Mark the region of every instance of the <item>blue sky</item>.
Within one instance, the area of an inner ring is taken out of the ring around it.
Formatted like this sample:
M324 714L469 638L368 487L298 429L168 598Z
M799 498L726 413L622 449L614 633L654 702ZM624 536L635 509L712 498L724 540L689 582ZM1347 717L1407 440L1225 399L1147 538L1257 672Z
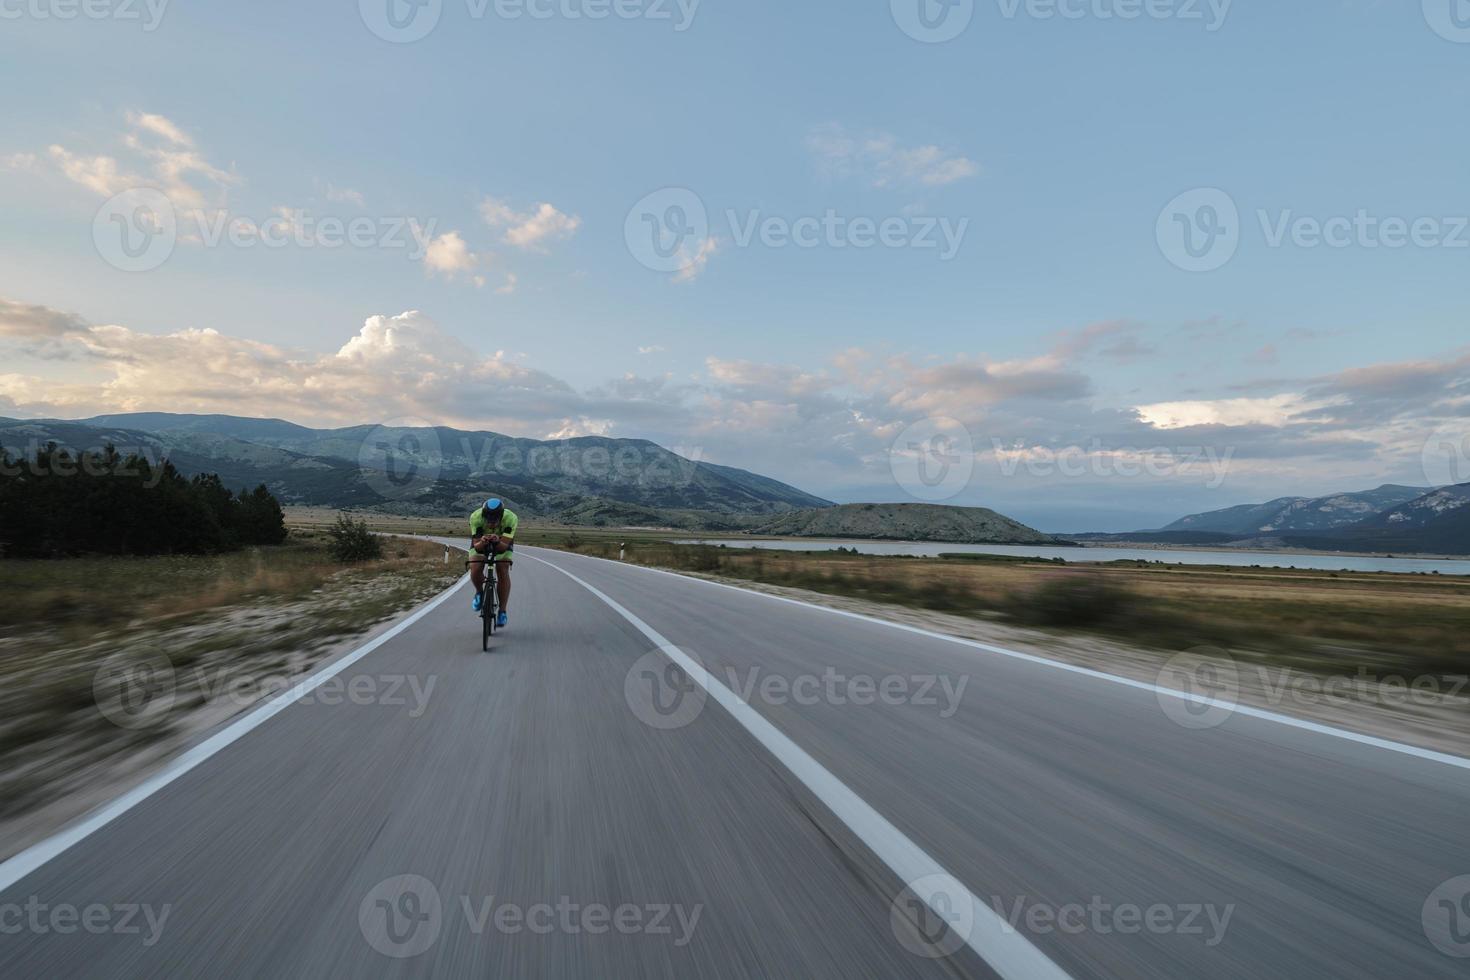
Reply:
M433 30L413 43L390 43L368 28L389 2L99 4L100 18L59 19L67 0L1 0L0 229L1 413L73 416L120 410L236 411L328 425L406 417L541 436L582 432L648 437L843 499L910 499L891 458L903 432L934 417L977 452L975 475L953 496L1056 529L1130 526L1267 496L1352 489L1390 480L1425 484L1424 440L1466 416L1467 190L1470 42L1449 19L1450 3L1159 3L1160 16L1119 19L1129 0L1064 0L1074 17L1043 17L1046 3L976 0L968 28L947 43L921 43L899 26L921 0L804 3L622 0L631 17L583 18L598 0L555 0L549 17L511 19L466 0L441 0ZM296 221L371 219L375 243L410 218L437 243L425 259L409 247L244 246L193 240L215 218L265 223L280 209ZM93 233L98 210L135 186L165 194L181 233L159 266L129 273L113 266ZM1223 264L1204 273L1179 269L1159 218L1172 199L1204 187L1221 189L1240 215ZM708 215L708 231L681 245L674 273L644 268L624 236L630 208L663 187L691 192ZM831 214L848 230L809 249L738 231L754 218L784 227ZM896 243L963 229L953 248L851 247L851 221L894 222ZM1299 222L1362 215L1372 224L1328 248ZM1381 221L1422 222L1418 244L1384 248ZM1116 461L1175 450L1174 465L1120 477ZM1230 462L1222 479L1178 462L1199 446ZM1043 464L1071 453L1090 461L1066 477ZM1000 465L996 440L1027 453L1020 469Z

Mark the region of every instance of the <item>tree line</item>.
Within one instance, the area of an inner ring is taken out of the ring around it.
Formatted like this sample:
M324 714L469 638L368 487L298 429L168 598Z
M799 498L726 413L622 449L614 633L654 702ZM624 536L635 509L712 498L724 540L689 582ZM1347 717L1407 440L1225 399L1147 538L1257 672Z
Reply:
M263 484L251 491L233 492L213 473L186 478L167 460L155 463L137 454L121 455L110 445L100 452L75 453L51 443L27 456L15 457L0 446L0 556L15 558L52 558L83 555L138 555L218 553L252 545L280 544L287 537L281 505Z

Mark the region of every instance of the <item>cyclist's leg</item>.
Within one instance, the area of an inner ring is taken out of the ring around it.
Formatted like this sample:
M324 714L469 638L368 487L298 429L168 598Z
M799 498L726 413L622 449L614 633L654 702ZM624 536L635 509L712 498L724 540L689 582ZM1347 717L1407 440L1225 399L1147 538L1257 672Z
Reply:
M511 591L511 568L513 561L508 559L496 562L497 588L500 612L506 612Z
M484 582L485 556L475 551L472 540L468 558L470 574L474 593L479 594L483 588Z

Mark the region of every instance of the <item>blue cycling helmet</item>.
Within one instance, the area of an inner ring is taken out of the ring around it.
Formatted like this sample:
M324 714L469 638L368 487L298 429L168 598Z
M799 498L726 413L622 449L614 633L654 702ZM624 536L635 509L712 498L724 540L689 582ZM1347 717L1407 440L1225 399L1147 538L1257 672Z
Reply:
M502 500L498 498L489 498L484 505L484 510L487 516L498 516L504 509L504 504Z

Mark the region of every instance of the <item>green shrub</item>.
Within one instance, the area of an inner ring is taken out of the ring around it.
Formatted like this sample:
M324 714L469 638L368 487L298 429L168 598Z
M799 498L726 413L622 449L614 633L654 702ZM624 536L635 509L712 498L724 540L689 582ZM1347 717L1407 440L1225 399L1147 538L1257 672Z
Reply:
M382 557L381 539L370 531L367 524L364 520L353 521L346 513L340 513L333 527L328 530L330 541L330 550L334 559L340 562L352 563L378 559Z
M1079 574L1053 577L1030 592L1015 598L1010 611L1013 618L1030 625L1056 627L1095 627L1125 619L1137 612L1138 600L1133 594L1108 582L1100 575Z

